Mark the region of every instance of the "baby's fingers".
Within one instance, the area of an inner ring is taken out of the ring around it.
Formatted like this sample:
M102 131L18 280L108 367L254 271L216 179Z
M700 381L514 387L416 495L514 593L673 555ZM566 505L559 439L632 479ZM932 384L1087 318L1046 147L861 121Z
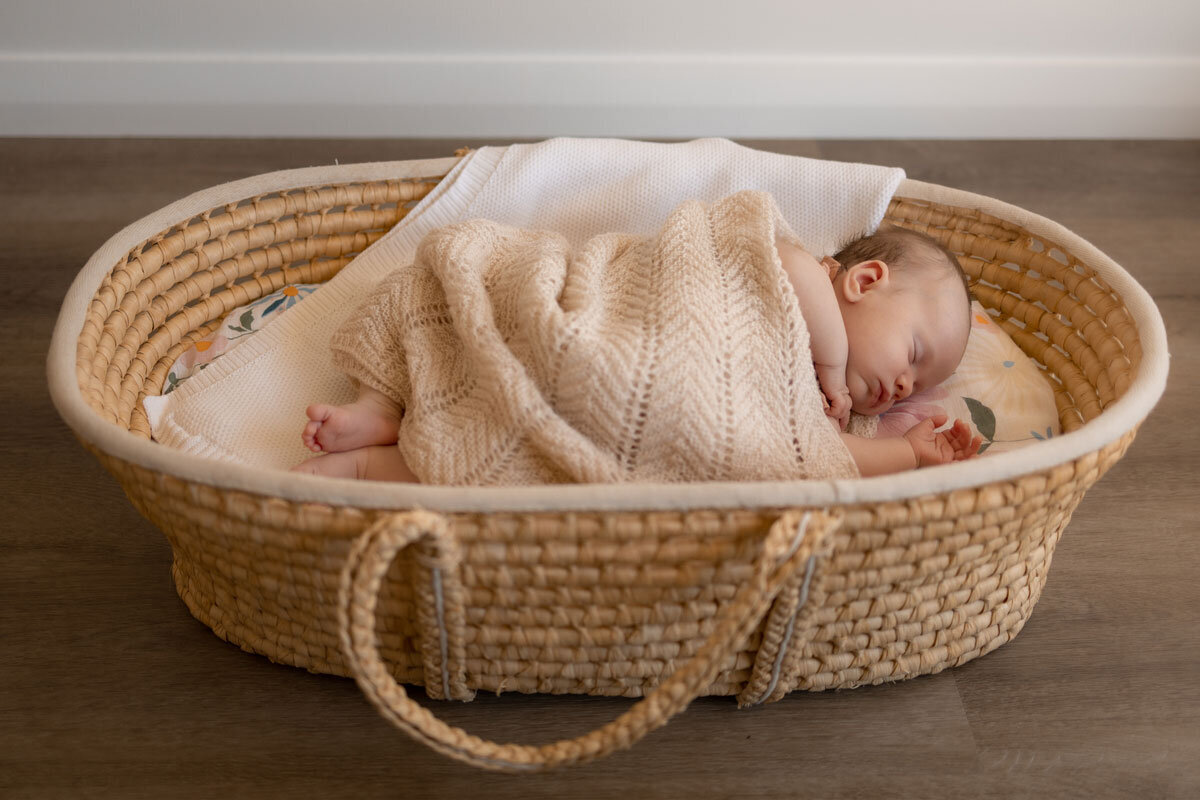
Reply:
M952 427L945 431L947 441L951 446L954 452L954 460L961 460L969 457L973 454L971 429L960 419L956 419Z
M968 429L960 441L956 443L956 449L958 452L955 459L960 460L970 459L977 456L983 441L982 437L977 435L971 436Z
M845 430L848 423L851 407L851 403L848 394L841 394L828 399L828 404L825 409L826 415L837 422L839 430Z

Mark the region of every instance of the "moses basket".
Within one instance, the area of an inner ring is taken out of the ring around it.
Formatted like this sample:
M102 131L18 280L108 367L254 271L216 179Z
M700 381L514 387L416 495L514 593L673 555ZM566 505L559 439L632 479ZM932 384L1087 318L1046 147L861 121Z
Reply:
M961 259L978 299L1044 372L1053 387L1064 435L1030 447L946 467L855 481L474 489L347 482L219 463L153 443L141 399L161 392L169 366L182 351L214 330L228 311L291 283L326 281L404 216L457 162L450 159L325 167L269 174L199 192L135 223L103 245L81 272L64 302L48 361L54 404L88 449L115 475L139 512L164 531L173 549L173 577L187 609L223 639L274 661L354 678L389 720L438 751L479 766L520 772L588 760L630 745L702 695L734 695L742 706L777 700L790 691L854 687L938 672L990 652L1018 634L1043 590L1056 544L1084 492L1123 455L1165 386L1167 355L1163 322L1148 295L1124 270L1084 240L1052 221L993 199L910 180L902 183L885 219L936 237ZM433 698L469 700L477 690L645 696L620 718L580 738L541 746L490 743L445 724L406 696L401 684L419 684Z

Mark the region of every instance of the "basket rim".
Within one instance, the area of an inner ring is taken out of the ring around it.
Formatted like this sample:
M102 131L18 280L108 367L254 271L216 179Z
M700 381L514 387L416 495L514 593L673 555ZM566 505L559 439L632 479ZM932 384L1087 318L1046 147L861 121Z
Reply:
M895 195L982 211L1016 224L1072 252L1090 266L1120 295L1137 326L1143 352L1137 374L1123 396L1080 429L1024 448L959 463L879 477L835 480L658 484L607 484L482 488L377 483L319 477L233 463L187 454L142 438L102 419L85 401L76 377L76 344L91 300L112 265L149 236L209 209L256 195L317 185L447 175L443 183L450 183L479 150L461 157L339 165L272 172L205 189L181 199L127 226L101 246L77 275L62 304L46 362L51 399L63 419L83 441L109 455L150 470L201 484L300 502L374 509L424 508L449 512L525 511L640 511L745 508L813 507L894 501L1009 481L1061 465L1103 448L1140 424L1165 391L1169 357L1164 322L1150 295L1130 274L1092 244L1060 224L1035 213L988 196L911 179L902 182ZM439 193L435 191L421 203L433 203Z

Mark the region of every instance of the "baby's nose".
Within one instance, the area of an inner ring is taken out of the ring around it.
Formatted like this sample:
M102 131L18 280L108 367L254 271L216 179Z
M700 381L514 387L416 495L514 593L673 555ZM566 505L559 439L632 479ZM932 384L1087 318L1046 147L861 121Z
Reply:
M895 393L898 401L906 398L911 394L913 385L911 377L905 373L897 379Z

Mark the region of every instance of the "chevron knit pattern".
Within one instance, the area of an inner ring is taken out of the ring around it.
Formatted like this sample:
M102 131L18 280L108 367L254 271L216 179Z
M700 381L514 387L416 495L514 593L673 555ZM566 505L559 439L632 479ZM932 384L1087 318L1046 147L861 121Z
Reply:
M675 208L656 238L605 233L571 252L563 236L475 219L431 231L420 244L414 263L389 275L331 340L335 364L353 378L396 399L404 409L398 446L422 482L451 485L506 485L574 482L778 480L857 477L853 461L824 415L805 325L794 292L777 259L776 236L796 240L768 193L744 190L710 205L690 200Z

